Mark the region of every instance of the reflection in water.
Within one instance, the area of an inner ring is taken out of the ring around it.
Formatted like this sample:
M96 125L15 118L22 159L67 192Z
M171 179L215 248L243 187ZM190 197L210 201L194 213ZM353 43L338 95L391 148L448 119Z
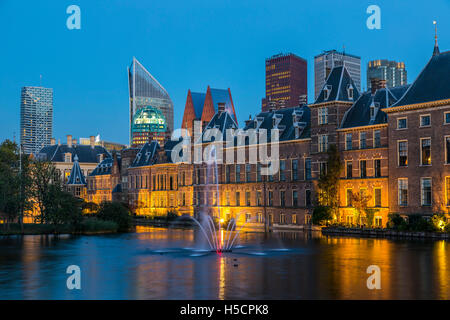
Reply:
M381 239L369 239L325 237L318 233L281 232L268 234L245 232L240 235L240 247L231 253L213 254L199 250L205 246L203 236L196 231L191 230L136 227L136 233L98 236L42 236L0 237L0 299L336 299L450 299L449 244L444 241L397 241ZM66 289L66 268L73 264L79 265L82 273L82 290L71 290ZM378 265L381 270L381 290L369 290L365 283L369 276L366 272L368 265ZM225 239L224 234L220 234L221 242Z

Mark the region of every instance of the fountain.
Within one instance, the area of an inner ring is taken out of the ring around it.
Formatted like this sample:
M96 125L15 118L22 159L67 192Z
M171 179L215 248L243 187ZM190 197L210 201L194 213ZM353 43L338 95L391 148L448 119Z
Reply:
M222 253L231 252L234 244L244 226L246 225L247 221L242 225L232 239L232 233L236 226L237 221L239 220L240 214L236 218L231 218L228 223L226 230L225 237L223 237L223 230L221 225L224 221L220 217L220 206L219 201L220 197L218 179L218 170L216 152L215 146L212 146L209 158L206 162L207 166L207 181L206 185L216 186L216 203L219 219L218 228L217 230L213 218L208 213L203 210L200 213L200 221L194 217L190 217L199 227L202 233L206 239L210 247L211 252ZM214 178L212 182L208 180L211 176Z

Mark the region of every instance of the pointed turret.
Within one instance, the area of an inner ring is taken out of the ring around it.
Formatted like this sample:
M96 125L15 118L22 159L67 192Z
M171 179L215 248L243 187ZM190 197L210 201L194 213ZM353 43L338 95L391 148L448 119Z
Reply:
M72 166L71 172L69 178L67 182L67 185L86 185L86 181L78 162L78 157L75 153L73 168Z

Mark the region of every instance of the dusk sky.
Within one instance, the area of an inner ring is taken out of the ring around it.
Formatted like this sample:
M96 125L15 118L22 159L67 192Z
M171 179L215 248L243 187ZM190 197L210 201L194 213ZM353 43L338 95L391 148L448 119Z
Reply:
M358 1L325 0L319 1L247 1L243 0L227 1L130 1L24 1L0 0L0 26L2 37L0 55L0 141L7 138L19 137L20 91L22 86L38 86L42 75L42 86L54 88L54 137L65 141L65 134L71 134L76 138L100 134L103 140L128 143L129 117L127 67L135 56L166 89L174 102L175 128L180 126L188 89L205 92L208 85L214 88L230 88L240 126L246 118L260 111L265 89L265 58L281 52L292 52L308 60L308 101L313 103L314 87L313 57L325 50L345 48L346 52L362 57L362 85L365 89L367 62L376 58L405 61L409 83L413 81L431 56L434 43L433 19L438 21L439 46L442 52L450 49L450 0L422 1L376 0ZM66 26L66 7L76 3L81 9L81 30L69 30ZM381 8L381 30L370 30L366 27L367 7L374 4Z

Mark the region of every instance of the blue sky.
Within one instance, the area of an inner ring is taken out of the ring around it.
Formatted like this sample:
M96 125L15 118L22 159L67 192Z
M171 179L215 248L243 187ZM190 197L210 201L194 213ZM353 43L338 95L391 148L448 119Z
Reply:
M76 138L99 134L106 140L128 143L128 95L126 69L135 55L169 92L174 103L176 128L180 126L188 89L205 92L207 85L217 88L231 88L239 123L260 111L265 82L264 59L279 52L292 52L307 59L309 102L313 97L313 57L324 50L346 48L346 52L362 56L362 81L364 85L366 65L369 60L382 58L405 61L408 74L408 82L413 81L430 57L433 49L434 39L433 19L438 21L440 51L450 50L450 0L417 1L343 0L302 1L266 0L203 1L197 0L173 1L136 1L128 0L86 1L82 0L60 1L34 1L0 0L0 27L1 31L0 68L0 140L19 136L20 100L20 87L28 85L39 85L40 74L44 75L42 85L54 89L54 136L64 142L66 134L71 134ZM76 3L81 9L81 30L68 30L66 26L66 7ZM374 4L381 8L381 30L370 30L366 27L367 7Z

